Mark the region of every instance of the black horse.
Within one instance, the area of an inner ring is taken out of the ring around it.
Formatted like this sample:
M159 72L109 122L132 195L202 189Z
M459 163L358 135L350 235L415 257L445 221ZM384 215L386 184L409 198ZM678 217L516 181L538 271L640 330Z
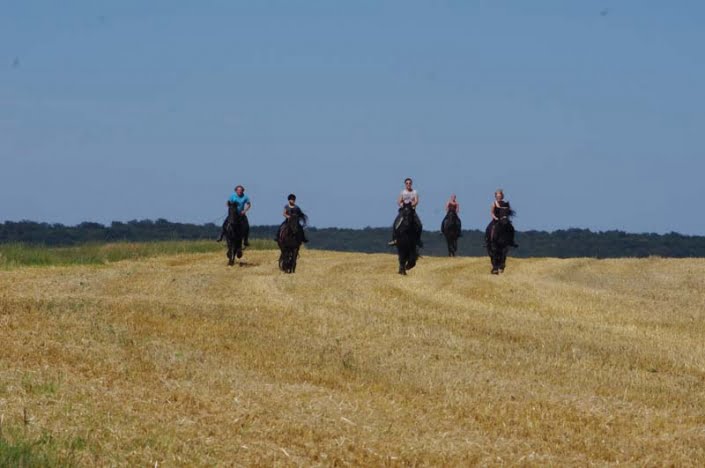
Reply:
M406 275L406 271L412 269L416 264L418 257L419 229L416 225L414 209L409 205L405 205L399 211L400 215L397 220L394 227L399 264L399 274Z
M486 241L487 251L492 263L492 268L491 273L496 274L503 273L506 266L507 255L510 247L517 247L514 237L515 231L510 218L514 215L514 210L508 210L506 214L499 219L490 223L486 231Z
M237 204L228 202L228 216L225 223L225 236L227 243L227 249L228 265L233 266L236 258L238 259L242 257L242 245L244 229L244 218L240 212Z
M446 238L448 250L448 254L451 258L455 256L457 249L457 240L460 236L461 230L461 222L457 213L454 209L450 209L443 220L441 227L441 232Z
M286 273L295 273L300 247L304 240L304 235L303 228L307 222L307 216L299 209L291 212L288 219L280 226L277 241L280 249L279 266L282 271Z

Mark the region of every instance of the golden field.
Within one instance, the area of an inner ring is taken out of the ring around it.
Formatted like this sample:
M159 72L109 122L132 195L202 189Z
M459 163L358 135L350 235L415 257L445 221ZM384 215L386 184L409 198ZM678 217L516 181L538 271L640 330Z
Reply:
M406 278L396 274L396 256L303 251L296 275L279 273L274 250L246 251L246 266L227 268L224 253L183 253L89 265L7 267L0 272L0 453L22 448L31 464L163 466L194 465L394 465L570 465L603 464L703 466L705 455L705 260L639 259L510 259L504 276L490 276L488 258L422 258Z

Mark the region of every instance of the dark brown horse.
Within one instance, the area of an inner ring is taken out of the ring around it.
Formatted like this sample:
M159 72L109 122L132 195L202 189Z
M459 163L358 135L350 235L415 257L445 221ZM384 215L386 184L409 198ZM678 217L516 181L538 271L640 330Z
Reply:
M419 230L415 221L415 214L411 205L404 205L400 210L394 229L399 265L399 274L406 275L408 270L412 269L416 264L418 257Z
M515 241L515 231L510 218L514 215L514 210L508 209L498 220L492 221L486 230L486 245L488 254L491 260L492 266L491 274L496 274L503 273L505 269L507 256L510 247L518 247Z
M450 209L446 215L442 223L441 230L447 242L448 252L448 256L455 257L457 250L457 241L460 236L461 230L461 222L457 213L454 209Z
M242 246L244 226L244 218L240 212L237 204L228 202L228 216L225 223L224 233L227 243L227 249L228 265L233 266L236 258L238 259L242 257Z
M280 249L279 266L282 271L286 273L295 273L300 247L304 240L304 234L303 229L307 222L307 216L299 209L291 212L287 220L281 225L278 233L277 240Z

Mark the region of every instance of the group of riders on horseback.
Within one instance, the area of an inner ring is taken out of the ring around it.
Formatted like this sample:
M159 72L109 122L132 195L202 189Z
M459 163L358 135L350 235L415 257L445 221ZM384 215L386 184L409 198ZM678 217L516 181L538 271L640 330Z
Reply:
M220 235L217 241L227 240L229 265L233 265L236 258L241 258L243 247L249 246L249 221L246 214L251 209L252 204L242 185L237 185L234 192L227 201L228 215L223 223ZM300 245L308 242L304 229L307 223L307 217L296 204L296 196L292 193L287 196L287 205L284 206L283 215L285 219L280 226L275 239L280 247L281 253L279 263L282 270L288 273L294 273Z
M419 194L413 187L412 178L407 178L397 200L399 210L392 229L392 239L388 245L397 247L399 259L399 274L406 274L407 270L413 268L419 255L418 248L423 247L421 238L422 224L416 212L419 201ZM508 247L518 247L514 239L515 232L511 220L514 213L508 201L504 200L503 189L497 189L490 211L491 219L485 231L485 246L492 261L492 274L498 274L504 271ZM295 271L299 248L302 243L308 242L304 229L307 223L307 217L296 204L296 195L289 194L283 213L285 219L280 226L275 239L281 249L280 269L291 274ZM246 216L252 205L242 185L238 185L226 203L229 210L218 241L227 238L229 264L233 266L235 258L242 257L242 248L249 246L249 222ZM446 214L441 225L441 231L447 239L449 255L454 256L457 249L457 239L462 236L462 226L459 216L460 206L454 193L445 204Z
M422 224L416 212L419 201L419 194L413 187L413 181L410 177L404 180L404 187L397 200L399 211L393 225L392 238L388 245L397 247L399 258L399 274L406 274L406 270L413 268L418 257L418 248L424 246L421 240ZM498 188L495 192L495 198L490 209L491 221L485 230L485 246L492 261L492 274L498 274L504 271L507 254L509 247L518 247L514 239L515 232L510 218L515 214L508 201L504 200L504 191ZM462 236L462 224L459 216L460 206L455 193L451 195L445 206L446 214L441 225L441 231L447 239L449 256L454 256L457 249L457 239Z

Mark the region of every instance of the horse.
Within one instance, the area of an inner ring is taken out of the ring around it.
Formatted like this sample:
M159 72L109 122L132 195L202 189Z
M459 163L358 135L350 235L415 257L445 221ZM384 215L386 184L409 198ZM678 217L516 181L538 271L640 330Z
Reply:
M486 232L487 239L487 251L492 263L492 268L491 273L496 274L503 273L506 266L507 255L510 247L516 247L514 240L514 228L511 222L511 216L515 215L511 209L508 214L493 222L489 225Z
M243 225L244 218L240 212L237 204L235 203L228 202L228 214L225 225L225 236L227 243L227 248L228 266L233 266L236 258L239 259L242 257Z
M303 227L307 222L307 216L299 210L291 213L287 220L280 226L279 232L277 238L278 245L280 249L279 268L286 273L295 273L300 248L304 238Z
M405 275L408 270L412 269L416 264L418 257L418 251L417 247L419 234L418 229L414 222L415 214L413 208L409 205L404 205L400 210L400 215L394 227L399 266L398 274Z
M455 210L451 209L446 215L442 223L441 230L442 233L445 237L447 242L448 254L451 258L455 256L457 249L457 240L460 235L461 224L459 216Z

